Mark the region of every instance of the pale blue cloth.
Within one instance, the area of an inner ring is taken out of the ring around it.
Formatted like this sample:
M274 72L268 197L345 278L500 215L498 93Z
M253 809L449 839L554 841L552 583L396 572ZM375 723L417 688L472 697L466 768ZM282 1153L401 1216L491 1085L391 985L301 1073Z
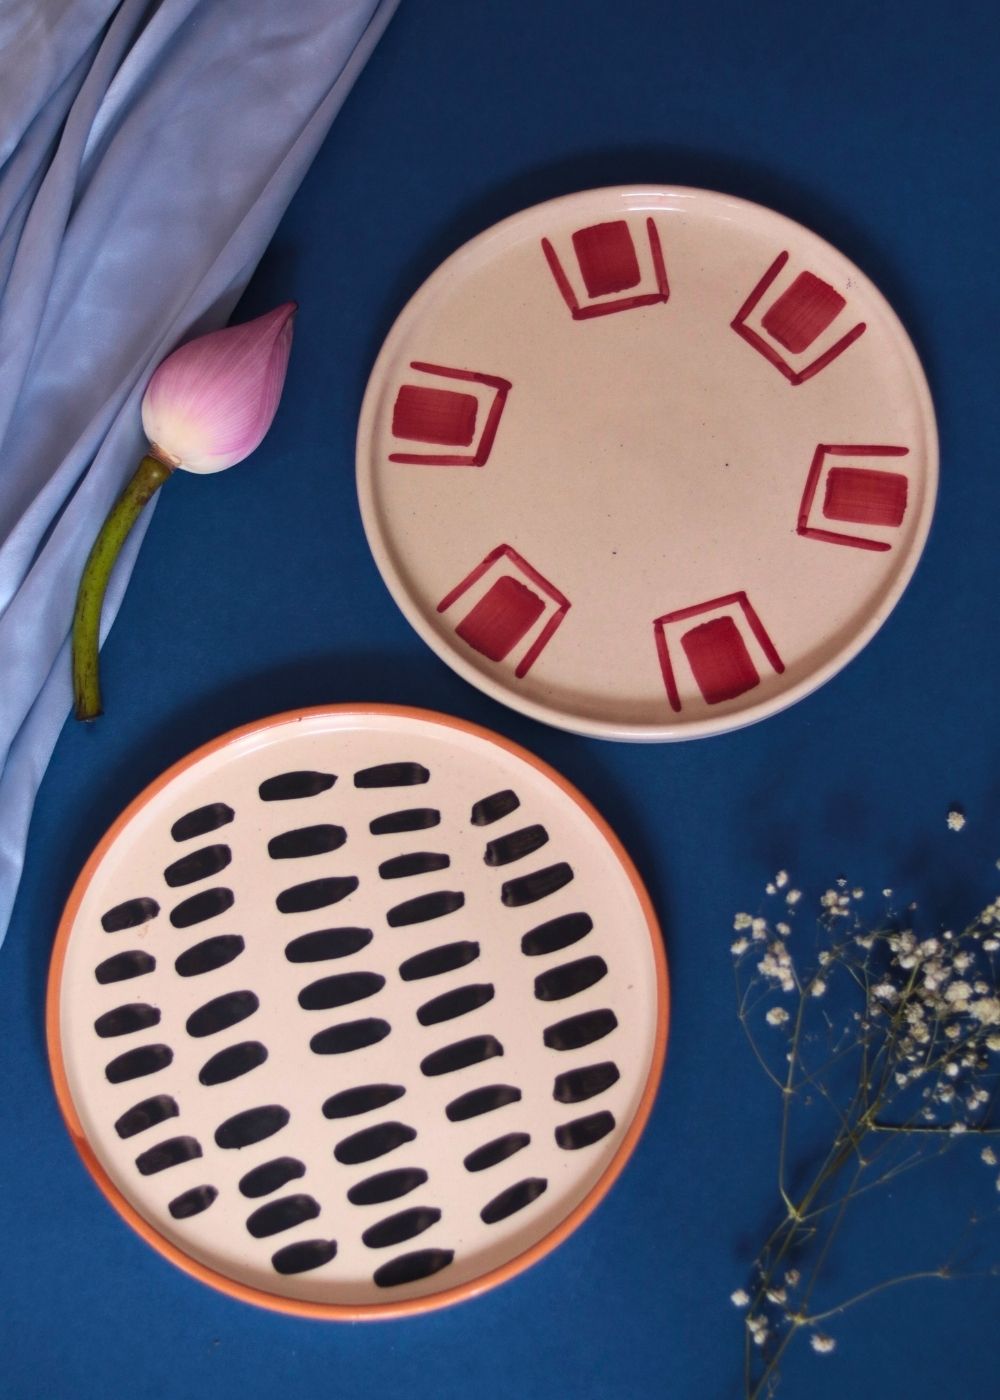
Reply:
M399 0L127 0L15 0L0 9L0 942L6 929L18 883L33 800L71 702L68 636L76 586L95 533L142 451L139 400L150 371L179 340L225 323L351 86ZM112 579L104 612L105 630L116 613L148 518L134 531Z

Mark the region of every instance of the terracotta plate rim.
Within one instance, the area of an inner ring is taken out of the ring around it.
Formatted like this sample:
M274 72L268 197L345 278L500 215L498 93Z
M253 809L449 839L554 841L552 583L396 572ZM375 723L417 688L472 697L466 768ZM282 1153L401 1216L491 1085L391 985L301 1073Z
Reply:
M95 1183L113 1208L152 1248L189 1275L235 1299L275 1311L311 1318L347 1321L384 1319L431 1311L478 1295L512 1278L546 1256L586 1220L621 1174L645 1127L655 1099L664 1064L670 1013L669 977L661 929L649 895L632 860L610 826L578 789L548 764L523 747L486 728L434 711L407 706L347 703L290 710L235 728L199 747L164 771L125 808L97 845L74 884L59 923L52 953L46 994L45 1025L49 1065L59 1109L72 1142ZM82 900L103 859L118 836L158 793L178 776L210 755L248 738L292 723L329 717L339 720L385 718L413 720L453 730L494 745L551 780L587 817L618 859L639 900L653 952L657 992L657 1023L650 1066L637 1110L613 1158L587 1195L556 1227L520 1254L473 1280L413 1299L373 1304L330 1304L287 1297L245 1285L197 1261L164 1237L131 1205L102 1166L87 1139L73 1103L64 1062L60 1022L62 977L70 936Z

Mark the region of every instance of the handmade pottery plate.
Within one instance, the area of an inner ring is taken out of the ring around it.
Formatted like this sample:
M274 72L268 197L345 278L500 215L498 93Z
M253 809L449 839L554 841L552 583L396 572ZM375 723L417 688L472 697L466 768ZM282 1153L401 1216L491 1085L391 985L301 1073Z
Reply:
M583 1221L621 1171L648 1116L662 1066L667 1030L667 971L656 917L631 861L601 818L564 779L526 752L490 733L442 716L390 707L334 708L281 715L222 737L169 770L130 806L99 845L73 890L57 935L46 1010L50 1056L59 1103L83 1160L112 1204L151 1245L196 1277L246 1301L298 1314L359 1318L423 1310L479 1292L535 1262Z
M916 565L929 528L938 477L936 429L928 387L913 347L887 302L861 272L821 238L777 213L725 195L692 189L641 187L582 192L527 210L474 238L438 268L402 312L379 355L365 397L357 439L358 489L369 544L390 591L417 631L455 670L493 697L538 719L581 733L631 740L676 740L728 730L767 716L801 698L841 669L885 621Z

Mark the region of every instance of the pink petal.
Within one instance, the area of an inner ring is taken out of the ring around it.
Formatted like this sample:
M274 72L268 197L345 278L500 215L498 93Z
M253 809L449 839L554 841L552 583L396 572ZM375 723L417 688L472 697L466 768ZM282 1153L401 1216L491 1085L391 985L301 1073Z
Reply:
M236 464L256 449L270 427L282 392L292 340L292 321L298 306L290 301L249 322L204 335L178 348L162 362L151 377L142 404L143 425L150 442L191 472L214 472Z

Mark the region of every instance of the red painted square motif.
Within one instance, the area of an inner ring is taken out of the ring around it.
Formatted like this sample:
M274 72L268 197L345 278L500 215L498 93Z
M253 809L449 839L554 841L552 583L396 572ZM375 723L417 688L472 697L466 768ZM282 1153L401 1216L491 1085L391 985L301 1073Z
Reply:
M804 352L830 324L846 305L846 300L830 285L807 271L799 274L795 280L762 317L762 325L779 343L795 355Z
M669 287L660 235L655 219L648 217L641 223L636 219L619 219L588 226L574 231L569 239L541 239L542 251L559 292L575 320L584 320L665 302L669 299Z
M456 627L456 634L471 647L493 661L501 661L523 637L545 609L545 603L536 593L509 575L503 575L494 583Z
M392 436L418 442L452 446L469 446L474 439L478 404L474 396L452 391L405 384L399 388L393 411L392 422Z
M681 636L681 644L706 703L714 704L735 698L758 685L760 677L733 619L729 616L721 616L690 629Z
M906 511L908 492L908 478L901 474L856 467L834 467L827 473L823 513L826 518L852 523L896 527L902 524Z
M905 520L909 501L909 477L902 471L890 471L858 463L867 459L880 462L886 458L906 458L910 451L905 446L860 444L819 444L815 450L808 472L798 514L797 533L808 539L875 552L885 552L892 548L893 540L890 532L899 529ZM825 520L861 527L851 531L830 529ZM850 464L838 465L843 458L853 459Z
M731 323L732 329L795 387L807 382L841 356L867 330L864 321L853 324L847 300L836 288L806 268L788 282L789 253L785 251L778 255L747 297Z
M765 670L781 675L786 667L744 590L670 612L654 620L654 635L662 677L671 709L678 713L696 699L694 686L707 706L733 700L759 685Z
M550 641L571 606L569 600L521 555L510 546L503 544L493 550L442 599L437 608L439 614L454 613L460 601L465 605L454 626L456 637L489 661L499 664L511 658L514 676L519 679L526 675Z
M406 381L397 388L391 423L391 435L400 445L400 449L389 453L389 462L431 466L485 466L492 450L511 385L507 379L462 368L412 361L408 368Z
M640 268L628 224L623 220L594 225L577 231L571 237L581 273L588 295L595 298L635 287L640 282Z

